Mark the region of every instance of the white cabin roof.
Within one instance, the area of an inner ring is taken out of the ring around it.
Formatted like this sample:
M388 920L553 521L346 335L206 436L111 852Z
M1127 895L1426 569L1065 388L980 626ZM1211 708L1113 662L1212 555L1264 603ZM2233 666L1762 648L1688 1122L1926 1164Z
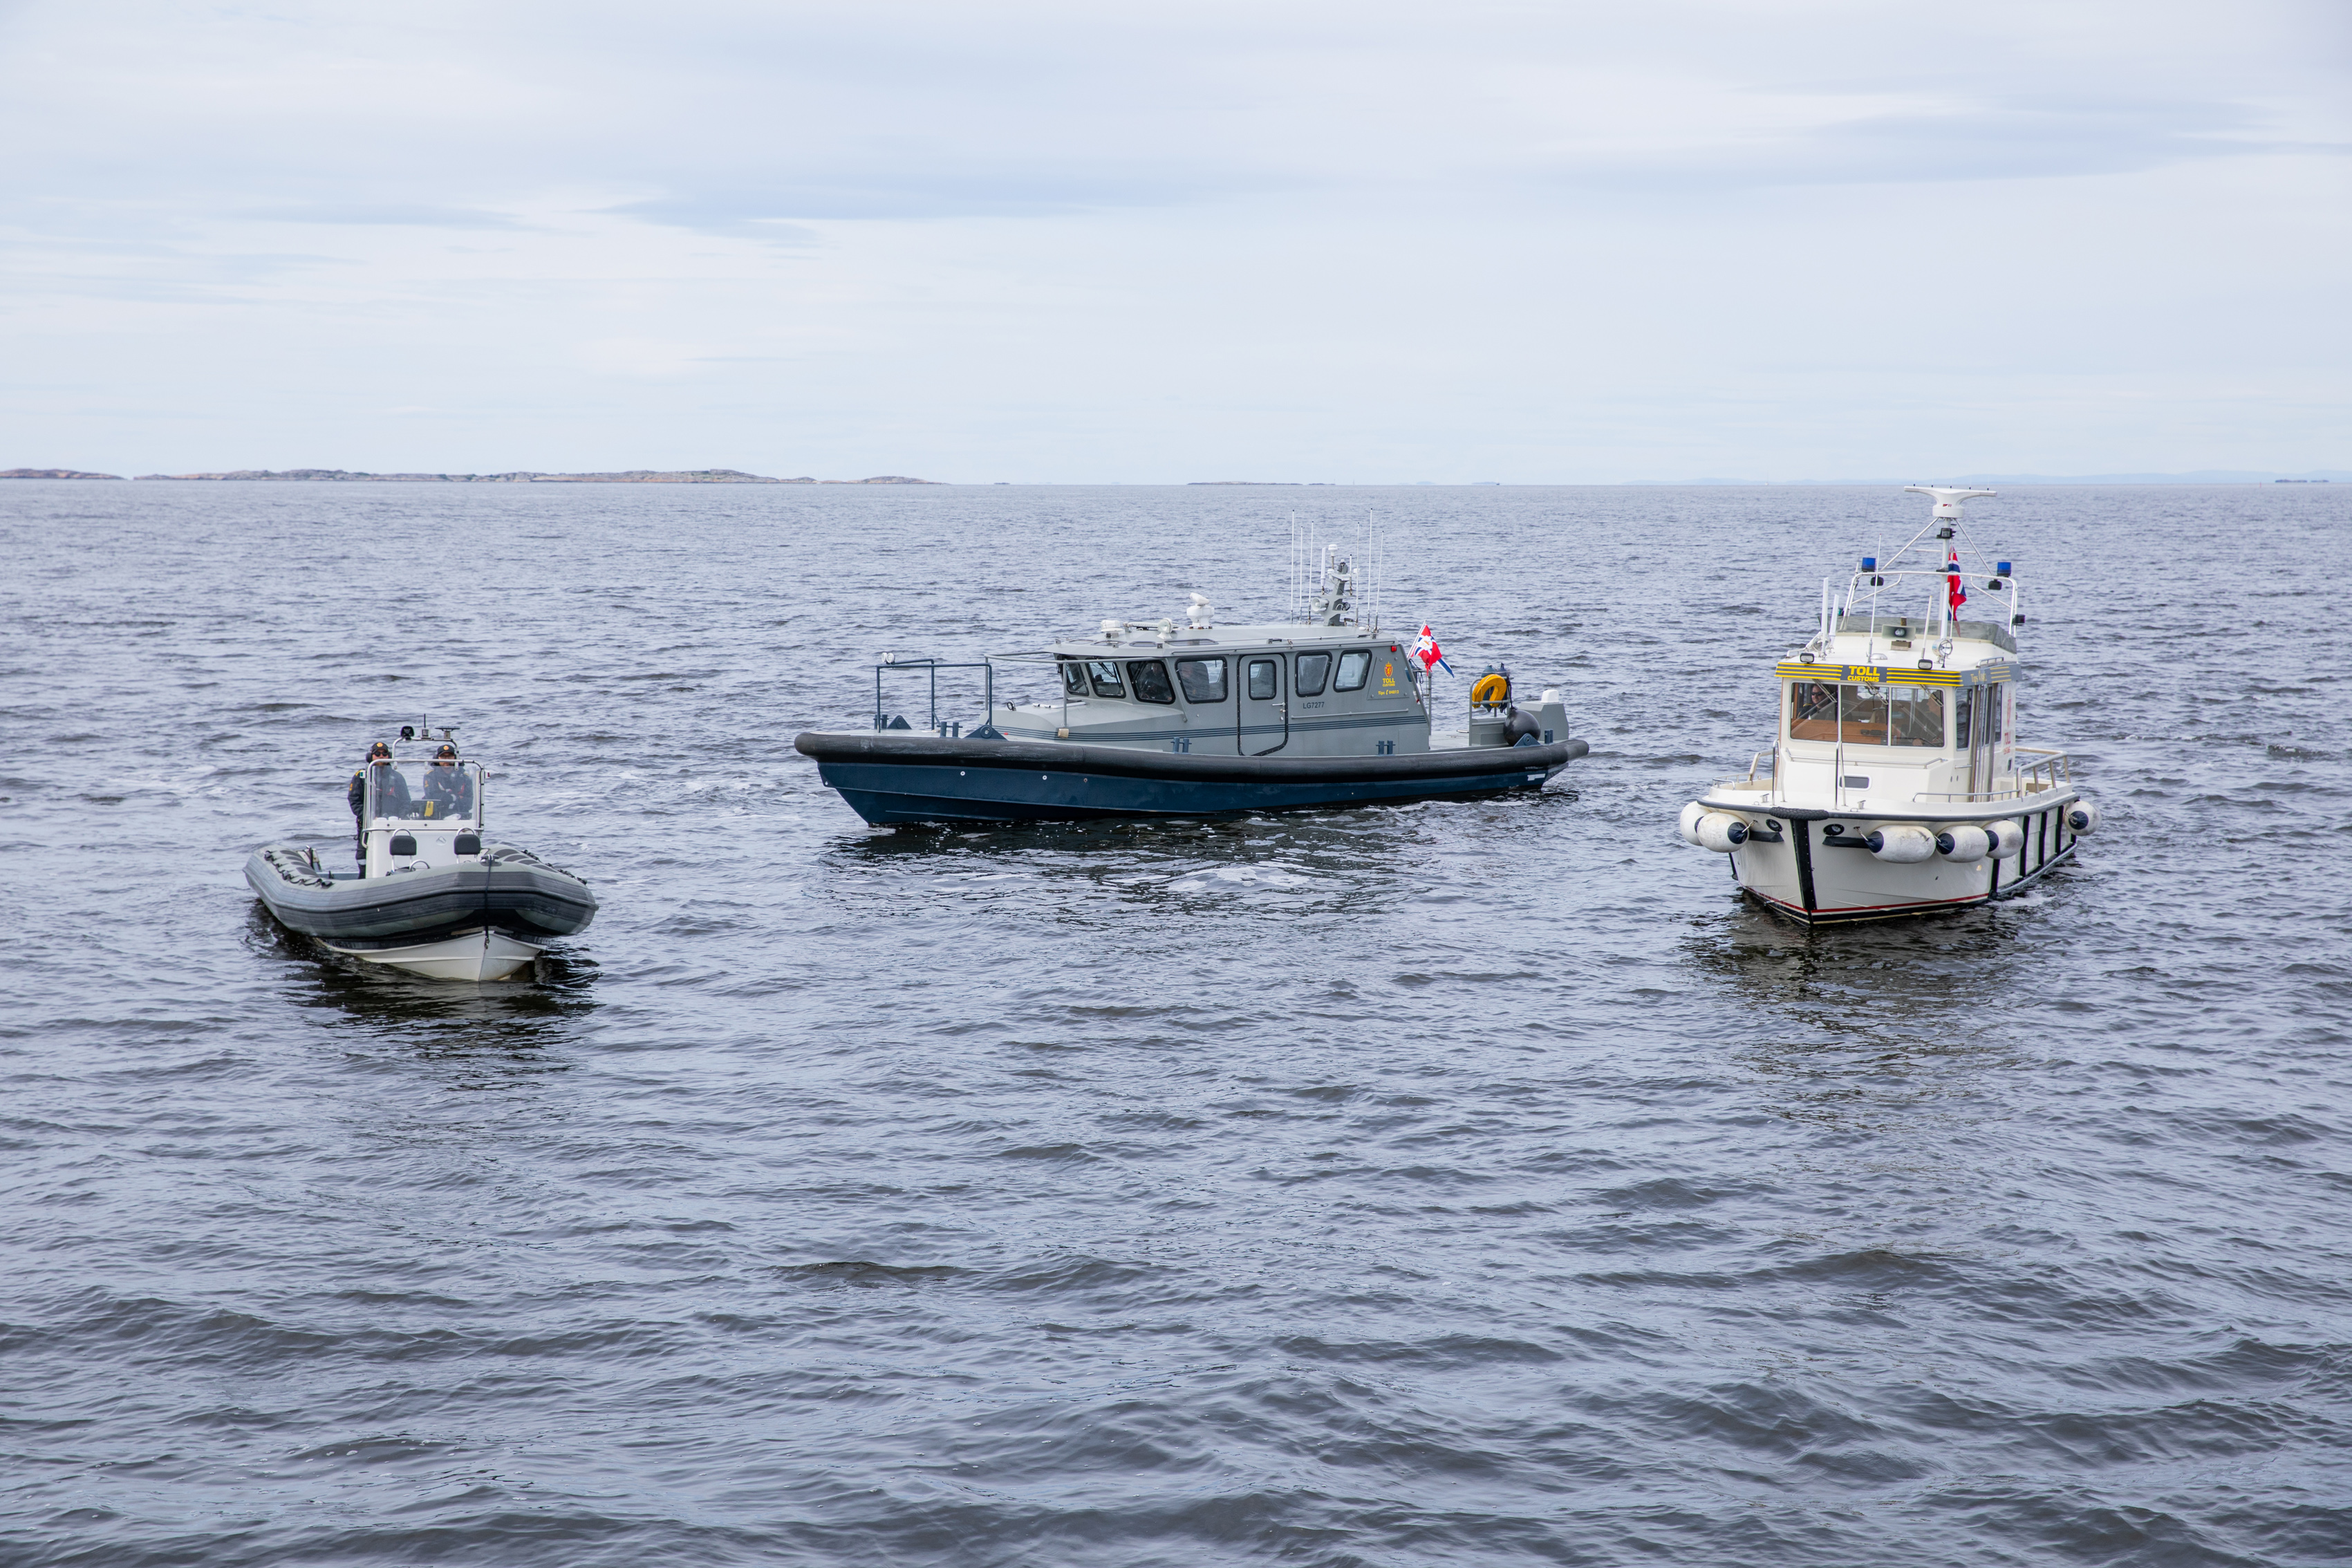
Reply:
M1050 644L1047 651L1057 657L1096 658L1163 653L1178 657L1192 654L1240 651L1267 647L1328 647L1402 646L1374 626L1324 626L1304 623L1274 623L1252 626L1220 626L1204 628L1179 626L1164 631L1156 626L1122 628L1114 641L1108 632L1085 640L1067 640Z

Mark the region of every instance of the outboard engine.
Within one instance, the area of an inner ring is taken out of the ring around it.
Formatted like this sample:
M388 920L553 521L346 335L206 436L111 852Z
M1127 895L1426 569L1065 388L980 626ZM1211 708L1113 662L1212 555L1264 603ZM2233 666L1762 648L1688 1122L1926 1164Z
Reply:
M1864 835L1864 840L1874 858L1888 863L1907 864L1926 861L1936 854L1938 847L1936 837L1924 826L1912 824L1891 824Z
M1532 708L1519 708L1513 700L1513 684L1507 667L1491 667L1473 683L1465 740L1470 746L1513 746L1528 743L1553 744L1569 740L1565 705L1557 688L1544 689Z
M1991 837L1980 826L1963 825L1938 833L1936 837L1937 852L1949 861L1965 864L1982 860L1991 851Z
M2077 834L2087 834L2095 831L2099 820L2099 811L2095 803L2088 800L2078 800L2066 810L2065 824Z

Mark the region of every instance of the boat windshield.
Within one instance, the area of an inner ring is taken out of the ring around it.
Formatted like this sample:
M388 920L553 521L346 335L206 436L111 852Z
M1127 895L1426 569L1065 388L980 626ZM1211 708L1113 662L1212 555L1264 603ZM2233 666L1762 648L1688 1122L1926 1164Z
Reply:
M1147 703L1171 704L1177 700L1165 665L1160 659L1129 661L1127 668L1133 694L1138 700Z
M1849 744L1941 747L1945 744L1945 693L1939 689L1862 683L1798 682L1791 687L1787 735L1792 740L1838 742Z
M461 821L478 827L481 820L480 766L471 762L404 761L375 763L367 769L368 797L366 814L370 819L385 818L406 822Z

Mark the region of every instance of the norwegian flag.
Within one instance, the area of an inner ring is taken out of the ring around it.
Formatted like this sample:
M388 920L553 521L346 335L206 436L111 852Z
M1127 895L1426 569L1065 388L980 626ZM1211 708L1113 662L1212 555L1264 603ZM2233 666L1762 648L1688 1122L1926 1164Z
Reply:
M1453 673L1450 665L1446 663L1431 627L1425 623L1421 630L1410 655L1426 672L1433 666L1445 668L1449 674Z
M1968 598L1964 588L1956 547L1948 551L1947 563L1948 607L1950 616L1956 618Z

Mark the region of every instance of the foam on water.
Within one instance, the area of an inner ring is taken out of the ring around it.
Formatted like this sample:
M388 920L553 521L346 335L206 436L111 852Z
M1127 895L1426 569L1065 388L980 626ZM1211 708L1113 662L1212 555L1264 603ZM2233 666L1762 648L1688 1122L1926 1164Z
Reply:
M2346 644L2337 628L2352 495L2325 487L2015 490L1973 512L2034 590L2025 739L2067 747L2106 815L2080 863L2014 902L1934 922L1804 933L1738 901L1722 862L1675 837L1680 804L1769 741L1769 662L1812 620L1821 574L1914 519L1913 497L1844 489L1248 491L11 484L0 491L0 926L10 942L0 1020L0 1560L19 1564L1363 1563L2322 1563L2352 1553L2352 1283L2347 1285ZM1294 507L1414 539L1384 600L1437 626L1455 660L1559 686L1592 752L1538 796L1241 820L949 831L866 829L788 745L797 729L862 722L880 647L970 658L1207 595L1235 616L1273 611ZM455 988L325 957L260 914L238 873L257 841L344 839L343 784L367 740L428 712L489 763L497 831L590 877L604 912L526 984Z

